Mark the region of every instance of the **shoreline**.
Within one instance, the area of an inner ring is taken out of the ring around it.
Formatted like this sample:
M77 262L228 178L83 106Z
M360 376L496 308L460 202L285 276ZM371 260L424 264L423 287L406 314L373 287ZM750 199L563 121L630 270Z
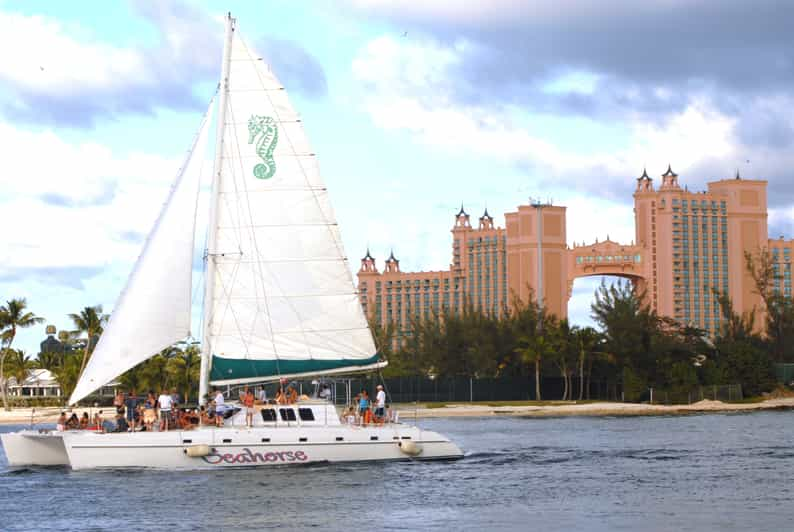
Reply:
M794 398L767 399L757 403L725 403L720 401L704 400L688 405L655 405L640 403L596 402L578 403L574 401L548 405L530 405L496 406L477 404L456 403L434 408L421 407L417 408L407 405L400 405L397 410L402 418L409 419L414 416L418 418L464 417L494 417L503 416L526 417L554 417L587 416L593 417L681 415L708 413L745 412L794 409Z
M710 413L745 412L794 409L794 397L770 399L755 403L726 403L719 401L705 400L687 405L655 405L640 403L596 402L578 403L574 401L540 405L509 405L501 406L478 403L452 403L442 406L429 408L423 404L416 406L404 403L395 405L394 409L402 419L407 421L412 418L491 417L509 416L518 417L554 417L585 416L598 417L680 415ZM55 423L61 411L70 411L60 407L38 407L33 414L32 408L14 408L8 412L0 409L0 425L23 424L30 424L33 418L34 424ZM112 407L74 408L75 412L87 411L91 415L97 410L105 410L112 411Z

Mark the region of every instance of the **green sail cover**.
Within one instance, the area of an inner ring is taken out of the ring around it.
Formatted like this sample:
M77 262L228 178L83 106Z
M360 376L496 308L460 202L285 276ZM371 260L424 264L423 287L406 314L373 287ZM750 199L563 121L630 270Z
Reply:
M260 378L264 380L281 375L292 375L304 373L314 373L345 368L350 368L351 372L356 371L359 367L368 366L379 362L380 355L376 354L367 359L340 359L320 360L316 359L294 360L259 360L226 358L213 355L210 381L242 380Z

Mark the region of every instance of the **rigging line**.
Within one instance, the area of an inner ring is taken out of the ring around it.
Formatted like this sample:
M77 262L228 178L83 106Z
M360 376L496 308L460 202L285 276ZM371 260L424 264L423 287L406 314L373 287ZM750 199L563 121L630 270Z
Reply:
M320 201L317 193L310 180L295 148L290 135L287 130L283 130L284 134L297 163L300 168L304 181L311 190L314 202L317 208L327 225L336 225L335 221L332 223L327 219L329 218ZM347 281L353 286L351 273L347 265L347 260L343 251L340 240L336 238L335 232L331 228L329 235L336 249L338 256L342 257L342 261L346 264L343 267ZM259 79L260 85L265 92L266 97L268 98L276 116L280 123L286 122L281 120L275 105L270 96L266 91L265 84L256 61L252 61L254 64L256 73ZM250 49L245 45L249 58L251 58ZM301 330L305 330L302 320L301 322ZM326 187L322 187L322 192L327 192ZM311 349L307 342L308 351L311 353ZM321 334L320 336L327 340L329 339ZM329 202L328 208L333 212ZM336 218L331 216L332 221ZM358 308L360 313L360 306ZM300 315L297 311L296 314ZM318 172L318 177L320 177Z
M234 157L235 152L239 153L239 147L236 129L233 125L225 130L228 132L231 131L229 142L224 144L224 150L228 150L229 155L226 159L228 162L230 177L234 190L234 208L229 206L230 215L236 210L238 227L232 227L236 232L235 236L237 237L238 249L242 249L243 230L242 223L244 215L242 207L239 201L240 191L238 185L238 176L244 172L241 159L235 162ZM234 123L234 114L233 99L231 96L228 100L228 105L227 112ZM225 197L227 204L233 198ZM238 174L237 164L239 167L240 174Z
M241 36L239 41L244 47L249 59L250 63L253 67L259 81L260 87L264 92L275 116L280 122L280 117L277 108L272 99L266 90L259 68L259 62L251 56L250 50L243 40ZM300 312L290 302L289 306L298 319L299 325L304 337L304 346L310 359L313 358L312 349L305 334L304 321ZM294 156L295 150L289 135L285 130L281 129L286 139ZM254 238L254 244L258 258L261 260L263 255L259 252L257 240ZM279 288L282 293L285 293L278 279L273 276L275 283ZM272 320L268 307L268 321L272 331ZM250 198L246 195L246 201L250 203ZM303 171L302 166L298 160L299 165ZM261 261L258 265L262 267Z
M136 259L129 277L130 279L137 272L138 264L145 252L156 229L160 224L165 212L165 206L171 202L176 191L178 185L181 181L186 170L192 158L192 154L196 150L201 133L211 113L213 103L218 91L217 90L211 99L208 107L202 118L198 129L194 134L190 148L185 152L185 157L180 166L177 173L177 177L171 184L166 200L161 207L158 216L143 245L142 250ZM124 300L128 287L126 284L117 300L117 303ZM113 314L111 313L108 326L113 319ZM195 232L195 211L194 213L194 234Z
M251 222L251 226L246 227L249 236L254 249L255 256L261 259L256 238L256 233L253 227L253 211L251 207L246 178L244 168L242 168L242 153L240 147L240 140L235 129L234 134L233 147L237 155L237 159L239 163L243 189L245 193L245 198L247 210L247 217ZM262 299L265 306L264 310L267 317L267 325L270 331L270 337L275 359L279 359L273 332L271 312L268 299L268 295L264 285L264 273L261 262L256 262L255 267L261 277L253 276L254 284L254 291L257 295L261 281ZM257 320L261 315L262 311L259 298L257 298L255 318L250 326L254 327ZM250 358L250 353L246 350L246 358ZM279 363L277 362L277 371L280 375ZM231 113L232 119L234 119L234 111L232 108ZM240 196L238 190L238 206ZM240 223L244 215L241 213ZM235 179L235 188L237 191L237 185Z
M227 300L227 306L221 319L221 324L225 318L225 315L227 308L230 313L237 329L240 339L244 346L247 355L250 353L248 343L244 335L235 311L232 307L230 293L222 279L220 281L222 289ZM236 267L233 273L233 277L231 281L232 287L236 279L239 267ZM222 336L221 334L216 336Z
M341 240L341 230L337 227L336 233L329 227L329 235L337 250L340 257L346 257ZM258 65L254 62L256 71L260 84L272 106L277 117L280 118L270 95L266 90L264 81L259 70ZM312 193L315 203L324 219L329 223L327 214L324 210L317 194L313 190ZM345 264L346 278L351 286L355 286L348 262L346 258L344 260ZM302 161L298 160L301 172L307 185L311 185ZM363 310L359 304L356 314L369 326L369 324L363 314ZM287 132L286 137L292 151L297 156L297 154L289 134ZM333 214L333 210L329 197L328 206L331 217L335 222L336 218ZM243 43L250 60L251 56L250 50L241 37L240 42L244 42ZM318 178L323 179L320 175L318 169ZM373 340L373 348L376 347Z
M211 305L209 316L208 323L212 323L217 313L217 309L213 300L208 303ZM219 262L215 254L210 255L208 252L208 260L212 260L215 261L216 270L218 270L219 266L228 265L228 262ZM226 304L220 317L223 321L226 315L226 312L231 304L230 298L226 303ZM241 235L235 235L233 230L232 238L237 238L238 248L239 250L242 240ZM228 200L225 201L227 211L232 216L234 215L232 206L228 205ZM237 272L239 265L236 265L232 272L233 282L236 278ZM227 174L221 168L221 177ZM227 143L223 143L223 148L225 151ZM209 230L216 230L216 228L209 228ZM234 179L234 175L232 174L231 178ZM223 183L219 183L219 188ZM219 298L219 306L221 302Z

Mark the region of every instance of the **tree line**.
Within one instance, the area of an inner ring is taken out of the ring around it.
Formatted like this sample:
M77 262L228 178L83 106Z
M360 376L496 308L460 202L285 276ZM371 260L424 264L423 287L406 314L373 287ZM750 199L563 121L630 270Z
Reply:
M629 282L600 283L590 310L597 328L576 326L549 313L531 297L527 303L515 297L501 318L481 312L470 305L457 314L447 310L423 319L412 319L406 329L398 332L393 323L383 326L370 319L376 344L389 363L383 376L447 376L484 377L525 376L535 380L536 399L542 399L541 376L559 376L564 382L562 397L552 399L575 400L587 399L591 381L596 380L623 391L626 400L640 400L649 388L664 390L685 390L700 385L741 384L746 395L757 395L775 387L774 363L794 363L794 301L779 291L783 279L777 259L766 250L745 256L746 267L765 311L765 323L757 323L757 311L737 313L728 295L714 291L721 313L721 328L713 338L703 330L656 314ZM55 376L66 398L71 394L109 318L99 306L88 307L68 316L74 328L61 338L61 352L41 352L34 358L13 346L18 331L44 322L43 318L30 311L24 298L10 300L0 307L0 387L4 408L8 411L8 378L23 382L31 368L48 368ZM186 400L197 396L201 349L195 344L182 343L169 347L121 375L118 380L123 388L140 392L176 388Z
M559 376L564 384L561 400L586 399L591 380L596 379L622 391L626 400L641 400L650 388L684 392L697 386L741 384L746 395L756 396L775 387L774 362L794 362L794 302L775 288L782 277L773 257L765 250L755 255L746 254L746 265L766 312L766 323L756 323L757 311L737 314L728 295L714 291L721 313L721 329L711 338L705 330L658 315L647 305L647 299L628 282L603 283L596 289L590 315L598 328L576 326L549 313L531 297L528 303L515 298L502 317L486 314L470 306L457 313L446 310L424 319L412 319L405 330L398 331L392 323L382 326L371 319L377 345L389 361L384 376L425 375L479 377L524 376L534 379L537 400L542 399L541 376Z
M0 392L5 410L9 410L8 393L8 381L12 378L18 383L22 383L28 375L30 370L39 368L50 370L56 378L65 399L71 394L87 364L109 318L103 311L101 306L86 307L68 316L73 328L59 338L61 347L58 351L42 351L34 358L23 350L14 348L14 341L18 331L45 322L43 318L28 310L27 303L24 298L10 300L0 307ZM126 372L117 379L121 387L127 390L135 389L140 393L150 390L177 389L186 401L197 396L200 361L200 351L197 345L181 343L167 348Z

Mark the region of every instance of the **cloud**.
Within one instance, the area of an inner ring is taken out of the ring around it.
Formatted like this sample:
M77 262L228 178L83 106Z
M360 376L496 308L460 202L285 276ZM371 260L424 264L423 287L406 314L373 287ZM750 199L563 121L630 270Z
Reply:
M85 282L101 273L103 269L102 267L81 266L67 267L48 266L38 267L27 266L23 268L0 268L0 282L11 282L15 283L35 281L51 287L64 286L80 290L85 289Z
M263 37L257 41L256 48L262 52L270 63L284 85L292 92L298 92L310 97L324 97L327 93L327 80L323 67L315 57L294 41L279 39L272 37Z
M154 23L159 31L159 42L153 46L134 48L123 48L96 41L80 41L69 33L65 27L55 20L39 16L25 16L9 12L0 12L0 48L15 51L0 56L0 81L7 96L0 104L0 112L10 120L90 128L99 117L116 117L125 113L152 114L160 107L176 109L199 109L205 104L192 91L196 83L217 77L221 35L219 26L196 10L182 4L135 2L139 12Z
M571 71L594 73L607 79L628 80L639 85L683 90L711 84L743 91L778 89L787 90L794 77L794 41L788 23L794 16L794 4L769 0L748 3L741 0L714 2L707 0L680 1L654 0L638 4L630 0L607 0L595 3L585 0L568 0L552 4L538 0L493 0L487 3L445 1L428 2L372 0L348 0L354 11L385 19L400 28L431 36L448 46L462 38L478 44L470 49L458 72L468 82L481 84L483 90L496 89L496 97L512 91L518 83L528 85Z
M173 0L156 2L132 1L134 11L153 25L157 33L157 43L124 48L89 39L79 39L58 21L41 16L29 16L0 11L0 48L14 52L0 55L0 114L11 121L82 128L90 128L100 119L117 119L126 114L154 115L160 107L175 110L202 110L206 105L205 98L194 91L198 84L217 82L221 61L223 28L221 22L189 4ZM275 68L291 89L312 96L323 96L327 91L326 77L319 62L295 42L265 37L261 42L265 44Z
M0 122L0 145L4 146L4 171L0 176L0 208L13 229L5 232L0 250L0 280L37 281L76 287L97 272L109 267L112 260L127 268L138 255L143 234L151 228L179 167L179 160L133 152L121 155L93 142L67 142L51 131L29 132ZM40 156L44 148L48 157Z

